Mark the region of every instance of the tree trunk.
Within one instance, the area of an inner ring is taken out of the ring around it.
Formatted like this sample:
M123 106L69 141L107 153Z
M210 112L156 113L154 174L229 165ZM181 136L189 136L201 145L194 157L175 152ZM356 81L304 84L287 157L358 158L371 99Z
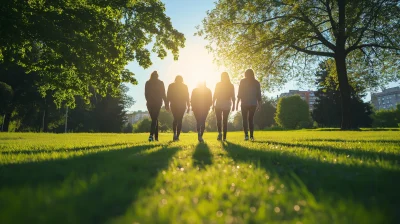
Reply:
M346 61L344 51L343 54L338 54L335 56L335 60L338 78L339 83L339 87L341 98L342 117L341 128L343 130L348 130L353 128L351 121L351 102L350 89L349 85L346 65Z
M9 126L11 119L11 113L6 113L4 118L3 129L4 132L8 132L9 128Z
M345 49L346 43L346 29L345 31L346 23L346 0L338 0L337 3L338 3L339 15L338 30L336 36L336 44L335 59L337 74L338 75L339 87L341 98L342 115L341 130L347 130L352 129L351 118L351 112L350 89L348 79L346 63L346 53Z

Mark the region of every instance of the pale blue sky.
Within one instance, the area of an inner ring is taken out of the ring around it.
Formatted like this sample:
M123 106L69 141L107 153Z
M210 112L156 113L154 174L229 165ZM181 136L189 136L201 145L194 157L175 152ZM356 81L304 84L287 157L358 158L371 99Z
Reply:
M207 74L205 80L212 91L219 78L219 75L224 69L212 64L212 57L205 48L207 42L200 37L193 35L196 31L195 27L201 24L201 22L206 15L206 10L211 10L214 6L214 0L164 0L166 8L166 13L171 19L173 25L176 29L184 34L186 38L185 48L181 50L179 60L175 62L170 53L163 61L152 54L151 58L153 65L147 69L142 68L135 62L128 64L127 68L136 74L136 78L140 84L134 85L128 84L129 90L128 94L133 97L136 102L128 111L147 110L144 94L144 85L152 71L157 70L160 76L160 79L164 81L166 89L174 79L177 74L182 75L190 90L195 87L197 81L204 80L204 74ZM309 86L300 86L294 83L289 83L280 91L266 94L270 96L275 96L290 89L300 89L304 90L309 89ZM370 99L368 95L366 100Z

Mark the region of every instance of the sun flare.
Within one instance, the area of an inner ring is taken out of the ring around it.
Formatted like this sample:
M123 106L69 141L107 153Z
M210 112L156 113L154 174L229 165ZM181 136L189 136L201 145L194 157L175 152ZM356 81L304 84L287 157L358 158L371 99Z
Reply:
M168 68L167 72L169 81L173 82L176 76L180 74L183 78L186 85L187 83L190 92L196 87L199 82L206 82L207 87L214 91L215 85L220 79L220 75L224 70L213 63L213 58L202 45L191 44L181 51L178 61L173 62Z

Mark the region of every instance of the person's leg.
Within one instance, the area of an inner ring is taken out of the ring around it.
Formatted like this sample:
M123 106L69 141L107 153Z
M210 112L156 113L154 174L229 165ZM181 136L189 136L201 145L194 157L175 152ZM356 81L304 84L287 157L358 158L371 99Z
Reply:
M154 130L153 135L154 133L154 138L157 142L158 140L158 117L160 112L161 106L157 106L159 107L155 107L154 110L153 115L155 118Z
M208 111L203 111L201 115L201 136L203 136L205 130L207 115L208 117Z
M248 117L249 111L248 106L241 106L242 117L243 127L243 131L244 129L245 136L248 136Z
M186 107L181 107L183 108L179 108L177 119L177 137L179 141L179 137L181 132L182 126L182 122L185 111L186 111Z
M159 123L157 118L156 122L155 133L155 140L158 141L159 127Z
M173 140L176 140L177 132L178 116L178 112L177 108L173 107L171 107L171 111L173 115L173 125L172 125L174 137L173 136Z
M229 117L230 110L224 110L223 113L223 139L226 140L227 132L228 117Z
M156 116L155 111L156 113L155 107L151 105L147 105L147 109L148 109L151 120L151 124L150 131L149 141L152 141L153 140L153 136L155 132L155 126L157 117Z
M222 115L223 111L220 109L215 109L215 113L217 122L217 129L219 133L222 133Z
M200 118L199 114L200 115L198 111L196 110L197 111L193 111L194 116L196 120L196 129L197 133L200 133L200 127L201 129L200 122Z
M249 108L249 113L248 118L250 133L250 138L254 138L253 134L254 132L254 122L253 120L256 109L256 106L252 106L250 107Z

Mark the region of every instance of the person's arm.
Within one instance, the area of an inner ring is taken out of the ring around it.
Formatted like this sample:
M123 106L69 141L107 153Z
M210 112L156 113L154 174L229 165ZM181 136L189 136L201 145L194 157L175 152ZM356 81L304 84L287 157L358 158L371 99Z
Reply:
M258 111L261 107L262 103L262 99L261 90L260 84L261 83L257 82L257 109Z
M190 111L190 103L189 92L187 86L186 87L186 99L187 109L187 113L191 112Z
M213 107L213 99L211 90L209 90L208 99L207 98L209 105L209 110L212 105Z
M236 106L236 110L238 110L238 106L240 101L241 101L243 89L243 85L242 84L243 80L241 80L239 86L237 100Z
M215 103L217 95L218 83L215 88L215 89L212 99L212 109L213 111L215 107Z
M162 98L164 102L165 108L168 112L169 110L169 104L166 96L164 83L161 81L161 89L162 93L160 94L162 94Z
M171 90L171 85L169 85L168 88L167 92L167 96L166 96L168 108L169 108L171 100L171 93L172 95Z
M149 91L148 82L146 82L145 87L145 98L147 102L149 99Z
M235 111L235 93L233 84L232 83L231 93L232 107L232 111Z

